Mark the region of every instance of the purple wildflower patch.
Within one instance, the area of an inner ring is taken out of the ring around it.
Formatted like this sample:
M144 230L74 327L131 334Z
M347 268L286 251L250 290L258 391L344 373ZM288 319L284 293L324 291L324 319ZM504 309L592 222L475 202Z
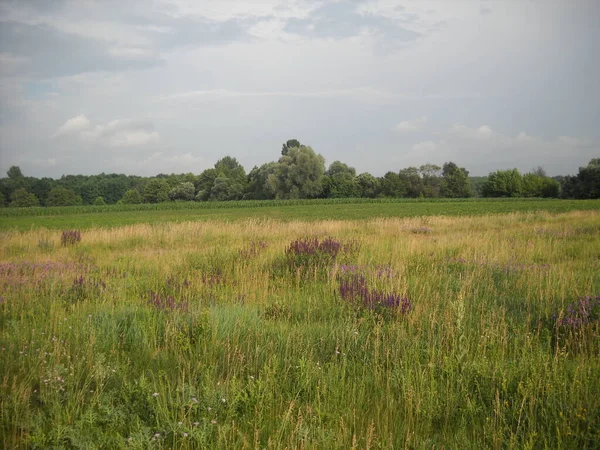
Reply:
M580 329L591 324L600 324L600 295L595 297L589 296L579 297L577 301L569 305L564 313L555 317L556 323L559 327L575 330Z
M383 308L390 309L395 309L404 315L412 310L412 302L407 298L395 293L390 293L368 287L367 282L364 276L360 274L351 274L353 275L343 277L340 281L339 292L340 296L345 300L371 310Z

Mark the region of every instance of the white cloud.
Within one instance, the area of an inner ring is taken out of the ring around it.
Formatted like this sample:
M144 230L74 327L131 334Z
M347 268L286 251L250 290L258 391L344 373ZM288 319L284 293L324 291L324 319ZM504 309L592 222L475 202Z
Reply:
M438 146L435 142L431 141L424 141L426 142L421 142L416 144L412 146L412 151L421 154L428 154L434 151L438 148Z
M70 119L69 119L60 127L58 129L54 135L54 137L60 137L58 136L68 135L80 132L89 128L90 123L85 115L79 115Z
M83 115L79 115L68 120L58 129L54 135L56 137L69 135L78 137L90 143L102 144L117 148L122 147L136 147L157 144L160 140L160 136L150 121L129 119L111 121L106 124L97 125L92 128L89 120Z
M401 122L396 125L393 129L395 131L406 133L420 131L423 127L427 120L428 119L424 116L415 119Z

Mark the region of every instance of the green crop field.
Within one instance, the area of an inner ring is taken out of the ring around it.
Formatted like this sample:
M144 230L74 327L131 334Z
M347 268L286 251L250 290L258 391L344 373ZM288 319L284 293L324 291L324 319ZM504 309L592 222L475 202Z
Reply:
M356 220L383 217L412 217L441 215L448 216L464 216L543 211L558 213L576 210L600 210L600 200L485 199L452 200L447 199L421 200L417 199L329 199L325 200L306 200L214 202L192 202L127 205L67 207L12 208L0 209L0 230L29 230L33 228L49 228L53 229L111 227L144 223L156 223L215 220L228 221L252 219L297 220Z
M184 448L263 449L303 448L475 449L600 448L600 215L598 202L531 201L411 202L309 202L201 207L139 207L138 211L107 208L99 212L91 208L2 212L0 238L0 448Z

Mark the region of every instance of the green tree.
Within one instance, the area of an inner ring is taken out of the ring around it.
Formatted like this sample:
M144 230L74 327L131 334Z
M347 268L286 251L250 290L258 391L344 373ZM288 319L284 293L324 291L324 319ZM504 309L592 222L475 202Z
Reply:
M142 196L139 190L135 189L131 189L126 191L122 198L119 202L123 204L140 204L144 201L143 200Z
M29 193L26 189L22 188L18 188L12 193L10 207L29 207L40 206L39 199L33 194Z
M380 187L379 180L371 174L365 172L357 176L356 180L360 188L361 197L366 198L374 198L378 196L380 192Z
M46 201L46 206L74 206L82 204L82 198L75 193L72 189L68 189L63 187L54 187L50 192Z
M420 166L419 171L421 175L423 188L422 192L425 197L430 198L436 198L440 196L440 191L442 179L441 178L441 172L442 168L437 165L428 163L424 165Z
M180 200L189 201L194 200L195 196L195 185L191 182L182 182L172 189L170 190L169 195L170 200Z
M443 178L440 187L440 193L442 197L451 198L466 198L471 196L471 185L468 176L468 172L465 168L461 168L452 162L448 162L443 165L442 176Z
M398 198L404 196L406 192L406 187L401 178L397 173L389 171L380 180L381 192L383 196L388 197Z
M12 166L8 169L7 174L8 178L15 180L24 178L23 174L19 166Z
M219 201L240 200L243 196L244 192L242 183L237 180L223 176L220 176L216 178L210 193L209 200L214 201Z
M274 198L274 194L269 188L267 180L269 175L274 172L274 169L277 163L273 162L269 162L259 167L254 167L247 176L247 188L243 198L253 200L272 199Z
M321 194L322 188L322 181L325 169L325 159L320 155L315 153L313 149L309 146L302 145L298 147L289 148L287 154L281 156L273 171L268 178L269 188L276 198L281 199L312 198L317 198Z
M403 186L404 193L403 195L409 198L417 198L422 196L425 189L419 170L415 167L410 167L400 170L398 175L400 180Z
M1 191L0 193L0 208L2 208L6 206L5 203L5 197L3 193Z
M95 200L93 204L96 206L102 206L106 205L106 203L103 197L99 196L95 199Z
M153 178L146 183L143 189L142 196L144 203L158 203L165 202L169 200L169 195L170 187L168 183L164 179L158 178Z
M300 142L296 139L289 139L291 140L287 140L282 146L282 150L280 154L284 156L288 154L289 149L294 148L298 148L301 146Z
M35 179L32 184L30 189L31 193L35 194L39 199L41 204L45 206L46 204L46 200L55 183L51 178L42 178L40 179Z
M361 188L356 178L356 170L353 168L339 161L334 161L325 173L323 180L323 190L322 195L326 198L356 198L361 196Z
M523 193L523 178L520 172L516 169L510 170L500 170L489 174L488 179L483 186L482 192L484 197L520 197Z

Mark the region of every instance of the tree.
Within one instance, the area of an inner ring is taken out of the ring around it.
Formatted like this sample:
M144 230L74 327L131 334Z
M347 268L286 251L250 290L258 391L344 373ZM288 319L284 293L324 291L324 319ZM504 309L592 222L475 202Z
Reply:
M39 200L34 194L29 193L26 189L22 188L18 188L12 193L10 207L32 207L40 205Z
M316 198L321 194L322 188L322 181L325 169L325 159L320 155L315 153L313 149L309 146L302 145L298 147L289 148L287 154L281 156L273 171L268 178L268 184L271 191L278 199L312 198Z
M591 160L586 167L580 167L578 175L577 174L579 198L588 199L593 199L600 198L600 158L596 158Z
M389 171L380 180L381 192L383 196L388 197L394 197L396 198L405 196L406 191L406 187L399 175L397 173Z
M301 146L300 142L296 139L290 139L282 145L282 150L280 154L284 156L288 154L289 149L294 148L298 148Z
M446 162L443 167L442 174L443 178L440 187L440 193L442 197L453 198L466 198L471 196L471 188L468 176L468 172L465 168L461 168L452 162Z
M421 177L419 170L415 167L410 167L400 170L398 175L401 183L404 187L404 196L411 198L417 198L423 195L424 189L423 180Z
M484 197L518 197L522 195L523 191L523 179L521 174L516 168L511 170L500 170L489 174L488 179L483 186L482 192Z
M96 206L102 206L106 205L106 203L103 197L99 196L95 199L95 200L93 204Z
M0 208L6 207L5 206L5 197L3 193L1 191L0 194Z
M427 164L420 166L419 171L421 175L423 188L422 192L425 197L430 198L436 198L440 196L441 178L441 172L442 168L440 166L433 164Z
M194 200L195 194L195 187L193 183L189 182L182 182L172 189L170 190L169 195L170 200L180 200L189 201Z
M246 192L243 197L245 199L258 200L274 198L274 194L269 188L267 180L269 175L274 172L274 169L277 163L273 162L269 162L259 167L254 167L247 176L247 187Z
M355 198L361 196L361 189L356 179L356 170L353 168L339 161L334 161L326 172L323 181L323 190L322 195L326 198Z
M357 176L357 182L359 186L361 193L361 197L366 198L374 198L378 196L380 192L380 186L379 182L377 178L370 174L365 172Z
M21 167L16 166L12 166L8 169L7 174L8 178L15 180L24 178L24 177L20 168Z
M243 196L243 185L238 181L234 179L223 176L218 176L215 180L210 192L209 200L214 201L219 201L240 200Z
M46 201L46 206L74 206L82 204L82 198L75 193L72 189L68 189L63 187L54 187L50 192Z
M47 178L40 179L36 179L32 184L30 188L31 193L35 194L39 198L41 205L46 205L46 200L50 192L54 186L54 180Z
M142 196L144 203L158 203L165 202L169 200L169 194L170 188L168 183L163 179L158 178L154 178L147 182L143 189Z
M140 204L144 201L143 200L141 193L136 189L131 189L127 191L126 191L122 198L119 202L123 204Z

